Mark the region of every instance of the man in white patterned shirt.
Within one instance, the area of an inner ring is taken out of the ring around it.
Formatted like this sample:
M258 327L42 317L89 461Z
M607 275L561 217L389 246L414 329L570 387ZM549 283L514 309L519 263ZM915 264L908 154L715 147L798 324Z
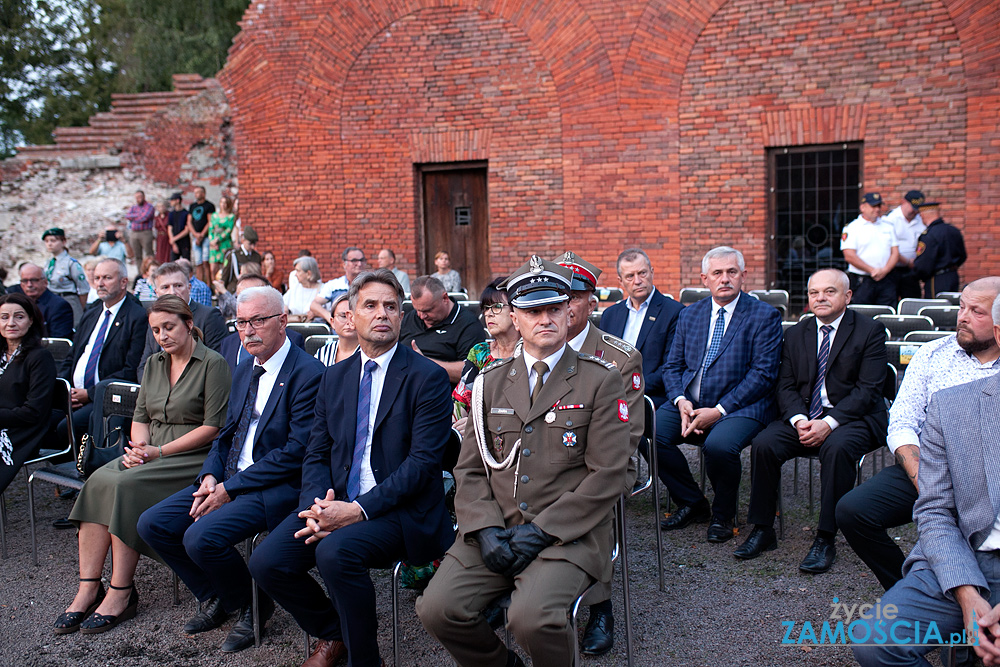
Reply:
M910 523L918 494L919 438L931 397L939 390L980 379L1000 372L1000 349L993 335L992 303L1000 293L1000 277L986 277L970 283L961 294L956 334L924 344L909 363L896 399L890 411L887 443L897 461L896 465L884 468L875 476L841 498L836 509L836 520L849 544L874 573L887 591L902 577L901 569L906 556L887 534L886 529Z

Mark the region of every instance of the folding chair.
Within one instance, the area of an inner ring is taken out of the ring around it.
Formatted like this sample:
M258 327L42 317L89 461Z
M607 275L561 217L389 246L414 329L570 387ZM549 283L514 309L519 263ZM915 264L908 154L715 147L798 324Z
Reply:
M955 331L957 324L957 319L959 310L959 306L952 306L928 306L920 309L919 315L927 317L931 319L936 330L943 331Z
M656 408L650 396L644 396L644 428L643 439L646 444L648 454L647 463L649 470L649 476L645 483L639 484L633 489L629 497L633 497L652 487L654 509L654 522L656 533L658 574L659 590L664 592L662 529L660 522L661 512L656 443ZM669 491L666 505L669 507Z
M917 342L921 343L928 342L952 335L952 332L946 331L915 331L907 333L904 337L904 342Z
M936 328L933 321L929 317L918 315L899 315L879 314L874 319L883 325L891 334L891 340L902 340L907 333L914 331L932 330Z
M330 327L325 323L317 323L310 322L306 323L288 323L286 328L297 332L302 335L305 340L311 336L318 335L329 335L332 333Z
M875 318L880 315L895 315L896 313L895 309L891 306L864 304L851 304L847 307L859 313L867 315L868 317Z
M946 299L905 298L900 300L897 309L898 315L915 315L919 314L920 309L927 306L948 306L953 304Z
M696 302L710 295L710 291L708 288L698 287L689 287L687 288L683 288L680 293L680 303L684 306L686 306Z
M63 361L68 357L72 355L73 348L73 344L72 340L64 338L50 338L46 337L42 339L42 345L51 353L57 364Z
M940 292L935 295L936 298L941 299L947 300L951 305L959 305L961 294L961 292Z
M305 349L306 353L312 356L322 347L331 342L338 340L338 336L335 334L330 334L328 335L311 335L305 339Z
M470 311L478 318L480 317L481 313L481 305L479 301L465 300L458 302L461 307Z
M914 355L924 343L913 341L886 341L886 349L888 357L888 362L894 369L898 376L898 381L901 382L907 366Z

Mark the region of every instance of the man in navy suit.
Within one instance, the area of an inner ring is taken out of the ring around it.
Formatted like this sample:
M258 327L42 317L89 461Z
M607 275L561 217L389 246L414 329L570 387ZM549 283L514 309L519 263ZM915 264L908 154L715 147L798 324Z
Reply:
M599 329L625 340L641 352L646 395L652 399L657 408L667 399L663 378L663 370L674 334L678 315L683 308L679 303L659 292L654 285L653 270L648 255L641 249L634 248L623 251L619 256L616 265L619 283L627 297L603 312Z
M324 366L291 343L285 335L286 317L280 292L268 285L244 289L238 298L236 328L253 361L241 364L234 375L226 426L215 440L195 484L158 503L141 515L137 531L187 585L203 606L184 628L188 635L218 628L232 612L239 612L239 617L222 647L222 652L237 652L254 644L251 608L251 576L243 559L233 545L279 524L297 504L301 482L300 470L313 420L316 396ZM274 604L266 597L261 603L261 626L270 617Z
M709 542L723 542L732 538L741 472L740 452L773 417L773 395L781 357L782 332L780 311L741 292L746 277L745 260L739 251L723 245L711 250L703 257L701 279L712 295L686 308L680 314L664 372L667 401L657 411L656 425L659 473L679 507L661 526L667 530L680 529L695 521L702 522L712 519L707 534ZM702 444L707 474L716 493L711 507L699 488L678 445L686 442Z
M455 538L444 503L441 460L450 434L452 403L448 374L444 369L398 342L404 293L390 270L361 273L350 285L349 300L361 347L352 357L325 370L315 405L316 416L303 465L299 509L287 517L255 551L249 565L256 581L318 642L304 666L331 666L348 656L353 667L377 667L380 663L376 629L375 591L368 573L369 567L387 568L400 559L422 564L441 556ZM330 597L307 572L316 565Z
M78 439L89 430L90 417L95 405L95 386L102 381L115 380L135 383L148 327L146 312L136 299L130 297L127 292L127 267L119 260L111 258L102 261L95 267L94 276L95 288L101 303L100 307L93 305L85 310L74 338L73 353L63 361L59 376L70 381L73 407L73 427ZM61 443L66 441L64 419L59 426L57 437Z
M220 343L218 351L225 359L229 365L234 376L238 365L252 355L243 347L241 334L237 331L227 335ZM259 275L245 275L238 279L235 292L237 298L246 288L267 286L271 285L265 278ZM291 344L305 350L304 340L301 334L291 329L286 329L285 333Z
M783 462L798 456L817 456L822 466L820 519L815 539L799 570L815 574L827 571L835 561L836 504L854 486L857 462L865 453L885 445L888 420L883 394L887 363L884 325L847 308L851 299L850 280L845 272L831 268L816 271L808 281L808 301L813 316L789 329L785 335L777 391L779 417L753 440L751 454L753 475L748 523L755 525L744 543L733 553L737 558L751 559L778 546L773 526Z
M66 308L62 305L70 306L64 299L48 289L48 282L41 267L30 262L26 262L19 267L20 284L10 287L7 291L12 293L17 292L22 292L38 305L43 317L43 322L46 336L51 337L73 339L73 312L72 307Z

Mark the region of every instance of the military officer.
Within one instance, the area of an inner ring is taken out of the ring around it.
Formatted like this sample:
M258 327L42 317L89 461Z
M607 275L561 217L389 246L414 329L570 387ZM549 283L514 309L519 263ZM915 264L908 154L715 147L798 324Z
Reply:
M644 429L644 385L641 354L637 349L618 337L606 333L591 324L589 318L597 306L596 283L603 271L571 252L567 252L553 261L573 271L569 307L568 343L573 350L593 355L610 363L618 369L623 379L629 411L631 456L627 475L625 493L630 493L637 477L636 454ZM612 605L610 601L611 586L609 582L600 582L594 597L602 601L590 606L590 615L581 646L581 653L598 657L610 651L614 643Z
M921 205L921 213L925 220L932 220L919 239L913 266L916 274L924 280L924 298L933 298L940 292L959 292L958 268L966 261L967 256L963 236L959 230L946 222L940 214L938 201Z
M567 609L592 582L610 580L614 506L623 490L631 445L629 439L630 414L620 374L611 364L591 355L574 352L567 344L569 291L573 271L533 255L506 283L514 324L523 339L522 355L486 366L474 385L472 411L456 469L458 536L416 607L426 630L441 642L461 667L506 667L524 663L503 645L480 612L493 600L514 589L508 614L510 629L536 665L559 667L573 664L574 639Z
M64 230L60 228L50 228L43 233L42 239L48 250L53 256L46 265L44 271L50 290L64 299L73 308L73 327L77 326L82 315L90 287L82 266L79 261L70 256L66 248L66 238Z

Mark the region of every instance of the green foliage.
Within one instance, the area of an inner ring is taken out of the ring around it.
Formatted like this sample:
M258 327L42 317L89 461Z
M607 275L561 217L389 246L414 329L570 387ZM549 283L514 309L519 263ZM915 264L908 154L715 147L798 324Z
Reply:
M197 73L207 77L215 75L224 65L227 52L249 0L0 0L0 158L10 156L15 145L51 143L55 126L83 126L94 113L110 108L111 92L141 92L170 90L173 73Z

